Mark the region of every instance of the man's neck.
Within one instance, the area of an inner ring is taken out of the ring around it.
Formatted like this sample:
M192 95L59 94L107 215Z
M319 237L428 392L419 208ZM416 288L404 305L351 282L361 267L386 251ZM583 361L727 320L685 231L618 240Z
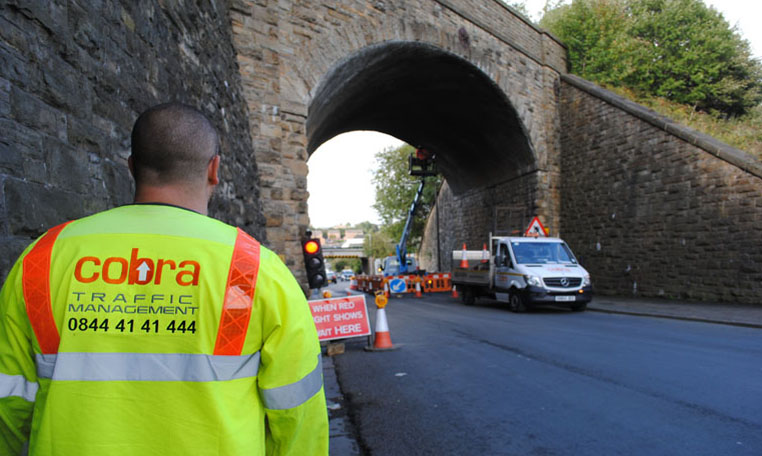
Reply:
M136 191L134 203L151 203L166 204L185 208L199 213L204 215L208 215L208 196L204 195L198 195L182 187L170 186L161 187L141 186Z

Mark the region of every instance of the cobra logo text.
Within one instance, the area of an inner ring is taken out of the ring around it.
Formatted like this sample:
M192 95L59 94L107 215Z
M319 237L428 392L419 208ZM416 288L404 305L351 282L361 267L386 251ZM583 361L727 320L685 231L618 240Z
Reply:
M160 285L163 280L173 280L180 286L197 286L199 282L200 270L200 264L192 260L179 261L168 259L162 259L140 258L137 248L132 248L129 260L121 257L110 257L103 259L93 256L85 256L79 259L76 264L74 274L76 281L83 283L90 283L100 280L109 284L117 284L142 285L151 284Z

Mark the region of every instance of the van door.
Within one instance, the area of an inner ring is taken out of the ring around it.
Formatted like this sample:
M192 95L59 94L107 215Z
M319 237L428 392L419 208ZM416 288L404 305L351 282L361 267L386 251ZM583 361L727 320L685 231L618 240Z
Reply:
M512 266L511 258L508 246L504 241L498 242L495 259L495 288L497 289L508 290L510 286L510 276L508 273Z

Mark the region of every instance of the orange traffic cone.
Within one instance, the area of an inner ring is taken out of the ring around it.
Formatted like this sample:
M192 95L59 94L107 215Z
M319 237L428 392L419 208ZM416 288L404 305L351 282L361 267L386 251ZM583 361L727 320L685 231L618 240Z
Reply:
M468 269L469 266L466 254L466 243L463 243L462 256L459 267L463 269Z
M452 287L452 296L453 298L457 298L459 297L457 291L456 287L454 284Z
M483 246L482 256L481 263L488 263L489 261L489 254L486 247L486 242Z
M384 294L387 299L391 296L390 295L388 283L387 281L384 281Z
M389 329L385 313L385 309L383 307L377 309L376 318L376 323L374 343L372 347L369 346L365 348L368 351L384 351L393 350L397 348L392 344L390 336Z
M421 287L420 280L416 281L415 293L415 297L418 298L422 298Z

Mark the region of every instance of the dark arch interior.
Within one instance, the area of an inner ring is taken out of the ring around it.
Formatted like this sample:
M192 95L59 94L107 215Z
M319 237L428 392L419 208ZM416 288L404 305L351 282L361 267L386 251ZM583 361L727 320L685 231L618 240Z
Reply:
M413 42L389 42L364 48L340 62L322 80L309 107L307 125L308 153L312 153L324 142L339 134L356 130L374 130L394 136L412 145L425 147L437 153L437 167L456 194L474 188L503 182L536 169L530 145L517 113L499 87L477 67L462 58L430 45Z

